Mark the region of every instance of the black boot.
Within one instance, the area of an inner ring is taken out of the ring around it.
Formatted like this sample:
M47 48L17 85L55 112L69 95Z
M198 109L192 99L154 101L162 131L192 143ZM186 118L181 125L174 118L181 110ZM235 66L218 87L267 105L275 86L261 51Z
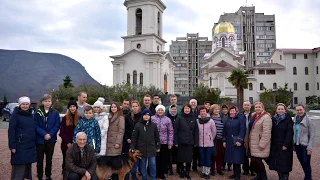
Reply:
M266 172L263 172L261 175L261 180L267 180L267 176Z
M261 176L260 173L257 173L256 177L250 180L261 180Z
M229 179L235 179L235 174L232 174L232 175L227 178Z
M185 171L184 170L180 170L180 179L184 179L185 177Z
M189 171L186 171L185 176L185 177L190 180L191 178L189 174Z
M278 173L279 180L283 180L283 175L285 175L281 172L278 172L277 170L277 175Z

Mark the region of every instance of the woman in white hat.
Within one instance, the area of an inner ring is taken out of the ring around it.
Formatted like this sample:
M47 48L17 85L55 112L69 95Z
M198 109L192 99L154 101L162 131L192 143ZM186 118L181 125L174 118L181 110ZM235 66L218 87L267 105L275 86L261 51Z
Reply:
M33 117L33 112L30 108L30 98L25 96L20 98L18 102L19 106L15 108L12 115L10 119L9 125L8 134L9 147L11 151L11 163L12 167L11 180L18 180L26 178L27 179L32 179L32 173L31 168L33 163L37 161L36 144L36 136L35 125Z
M165 174L167 174L168 169L169 157L169 149L171 149L173 145L173 140L174 132L172 123L170 118L164 115L165 111L165 107L162 105L158 105L155 109L157 114L151 117L152 122L156 124L159 134L160 138L161 148L158 156L157 157L156 162L157 174L158 178L162 179L166 179Z
M105 100L105 99L101 97L100 96L96 102L95 102L93 106L95 115L95 118L98 122L101 132L101 149L99 155L100 156L105 156L106 154L107 136L107 134L109 126L109 122L107 113L104 111L104 107L103 104Z

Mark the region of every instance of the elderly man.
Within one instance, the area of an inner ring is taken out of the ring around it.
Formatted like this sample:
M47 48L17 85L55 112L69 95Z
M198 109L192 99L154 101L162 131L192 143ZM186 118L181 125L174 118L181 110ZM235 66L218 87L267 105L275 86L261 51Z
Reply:
M76 144L74 144L67 150L66 155L66 172L64 178L64 180L98 180L97 176L95 175L96 163L95 151L94 150L91 146L86 144L87 138L86 134L83 132L79 132L76 136Z
M196 99L192 99L189 101L189 105L190 103L192 114L193 112L195 116L198 117L199 114L197 104L197 100Z

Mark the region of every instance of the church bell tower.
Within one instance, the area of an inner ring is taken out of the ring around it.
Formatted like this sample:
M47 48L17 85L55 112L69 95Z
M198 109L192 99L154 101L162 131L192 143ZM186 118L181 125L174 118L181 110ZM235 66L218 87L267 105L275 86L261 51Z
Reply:
M124 41L124 50L125 52L131 49L135 48L141 51L146 52L157 52L164 51L164 45L166 42L162 37L162 26L163 22L162 21L162 17L163 13L166 8L165 4L160 0L125 0L124 5L127 9L127 35L123 37Z

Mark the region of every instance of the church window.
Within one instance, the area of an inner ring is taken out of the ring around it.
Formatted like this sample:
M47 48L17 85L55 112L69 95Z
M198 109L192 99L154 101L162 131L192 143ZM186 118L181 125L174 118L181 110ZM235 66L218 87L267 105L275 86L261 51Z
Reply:
M252 91L253 89L253 84L251 83L248 84L249 88L249 91Z
M160 27L161 29L160 25L161 21L160 16L160 12L158 12L157 23L158 21L158 36L160 36Z
M317 90L319 90L320 89L319 82L317 82Z
M308 59L308 54L304 54L304 59Z
M225 47L225 38L222 38L222 47Z
M133 84L137 84L137 71L135 69L133 72Z
M317 65L316 68L316 74L319 74L319 69Z
M140 73L140 85L143 85L143 73Z
M127 84L130 84L130 74L128 72L127 77Z
M309 83L306 83L305 86L305 90L309 91Z
M296 54L292 54L292 59L296 59Z
M141 35L142 33L142 11L141 9L137 9L136 12L136 35Z
M260 89L261 91L264 90L264 84L262 83L260 83Z
M160 47L158 45L157 47L157 51L159 52L160 51Z
M277 83L273 83L273 89L277 89Z
M141 47L141 44L139 42L136 47L138 49L142 48Z
M293 75L297 75L297 68L295 67L293 67Z
M306 75L310 74L308 72L308 67L305 67L305 75Z
M212 87L212 77L210 77L210 87Z
M294 90L297 91L298 90L298 86L297 83L294 83Z

